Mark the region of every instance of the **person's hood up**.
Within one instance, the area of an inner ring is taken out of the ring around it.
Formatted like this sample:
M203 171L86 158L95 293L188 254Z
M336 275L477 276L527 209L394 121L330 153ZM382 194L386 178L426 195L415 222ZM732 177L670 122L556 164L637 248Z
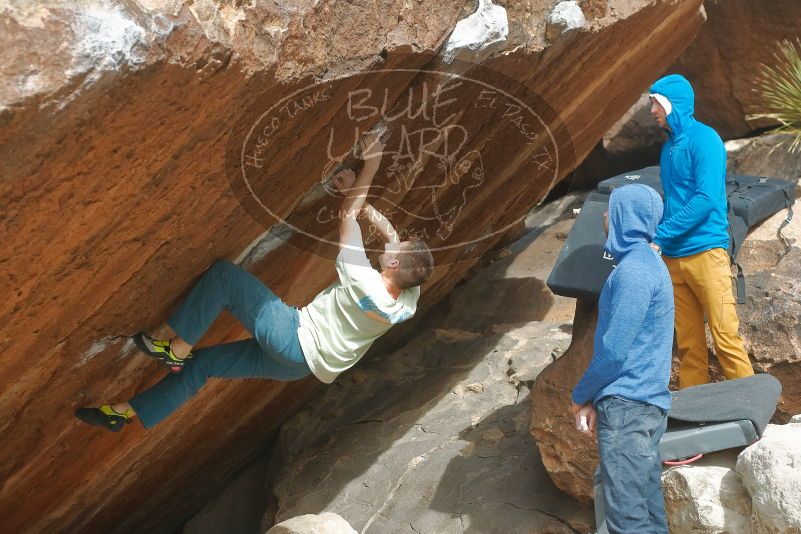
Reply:
M663 105L669 113L666 118L673 136L678 137L693 119L694 111L694 92L691 85L687 79L680 75L672 74L661 78L652 84L649 91L651 95L660 95L668 100L669 106ZM657 97L657 102L662 99Z
M608 215L609 230L605 250L613 256L615 261L619 261L637 245L651 242L656 232L657 226L661 220L663 213L663 201L659 194L652 188L643 184L631 184L613 190L609 200Z

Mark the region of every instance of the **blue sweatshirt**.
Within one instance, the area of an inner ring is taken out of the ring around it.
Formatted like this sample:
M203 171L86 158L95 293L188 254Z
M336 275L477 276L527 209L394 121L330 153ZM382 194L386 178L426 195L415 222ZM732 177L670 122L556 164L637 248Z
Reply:
M662 95L670 102L672 109L666 118L669 128L668 139L663 145L660 156L661 178L664 191L664 217L658 228L654 241L659 245L666 256L683 257L715 248L728 248L729 239L728 235L727 202L725 187L726 163L726 153L722 140L714 129L694 119L694 92L689 82L681 75L670 75L657 80L650 88L650 93Z
M615 396L651 404L667 410L670 405L669 383L672 353L674 310L673 289L666 265L650 245L663 212L662 200L656 190L641 184L632 184L614 190L611 195L608 208L609 228L605 250L613 256L616 266L604 285L599 300L599 315L595 333L593 355L587 370L573 391L572 399L576 404L596 403L604 397Z

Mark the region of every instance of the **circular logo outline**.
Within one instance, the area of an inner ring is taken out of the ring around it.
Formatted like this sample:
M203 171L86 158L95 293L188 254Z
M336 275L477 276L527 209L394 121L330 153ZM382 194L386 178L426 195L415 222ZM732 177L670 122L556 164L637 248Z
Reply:
M316 241L325 245L340 246L339 241L333 241L307 231L289 222L272 211L255 192L247 175L246 154L248 145L254 136L254 132L268 115L296 97L316 87L360 76L391 73L405 73L431 75L465 81L496 92L518 105L536 119L548 135L549 140L554 149L554 168L547 191L551 190L559 182L561 156L559 143L545 120L526 103L516 96L487 82L466 75L434 69L389 68L370 70L353 74L342 74L329 79L308 84L283 97L258 116L244 137L239 155L239 173L250 196L265 213L274 220L274 224L264 227L268 231L276 224L283 225L294 233ZM530 210L499 228L472 239L456 243L430 247L431 252L447 251L462 247L470 247L506 232L529 215ZM498 74L518 85L525 90L531 90L525 84L507 75L480 64L473 65ZM554 121L558 127L566 128L558 113L542 97L537 96L554 115ZM384 252L379 248L369 248L364 246L365 252ZM572 148L572 136L568 134L568 138ZM565 178L570 174L572 169L567 171ZM379 116L377 123L384 117ZM540 205L541 201L530 208ZM574 149L567 152L575 153ZM246 212L250 211L244 206Z

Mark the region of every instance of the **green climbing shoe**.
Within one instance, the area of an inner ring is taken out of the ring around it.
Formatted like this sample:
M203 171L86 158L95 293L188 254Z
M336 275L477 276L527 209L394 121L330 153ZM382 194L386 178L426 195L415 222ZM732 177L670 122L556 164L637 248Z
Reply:
M132 421L131 417L133 416L132 412L118 413L109 405L103 405L96 408L83 407L76 410L75 416L82 421L93 426L101 426L113 432L119 432L124 426Z
M144 332L138 332L132 337L138 349L143 353L162 362L171 372L176 373L180 372L185 364L185 360L192 357L191 352L183 359L176 357L171 348L169 340L158 340L151 337Z

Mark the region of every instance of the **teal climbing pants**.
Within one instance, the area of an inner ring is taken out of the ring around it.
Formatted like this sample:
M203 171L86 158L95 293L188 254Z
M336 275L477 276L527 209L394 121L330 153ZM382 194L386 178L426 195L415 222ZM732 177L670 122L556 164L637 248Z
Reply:
M230 311L254 337L250 339L201 348L193 351L193 358L187 359L182 372L168 375L152 387L137 395L129 401L145 428L151 428L163 420L193 396L206 382L209 377L232 378L266 378L283 381L297 380L311 373L303 355L297 334L299 315L297 308L287 305L257 278L229 261L220 260L215 262L204 274L177 311L168 321L168 325L183 339L194 346L224 308Z

